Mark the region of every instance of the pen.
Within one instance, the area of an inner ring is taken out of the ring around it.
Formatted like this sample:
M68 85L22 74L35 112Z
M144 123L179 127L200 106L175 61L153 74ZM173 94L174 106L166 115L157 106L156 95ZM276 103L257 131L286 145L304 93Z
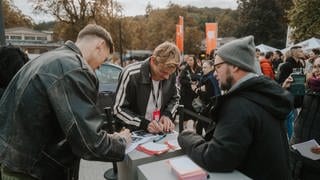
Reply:
M162 135L154 139L153 142L157 142L165 138L166 136L166 134Z

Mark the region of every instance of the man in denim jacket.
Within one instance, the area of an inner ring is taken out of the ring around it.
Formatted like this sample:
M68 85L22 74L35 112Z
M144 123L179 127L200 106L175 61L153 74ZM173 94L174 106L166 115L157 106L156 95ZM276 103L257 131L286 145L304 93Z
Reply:
M125 130L119 133L109 134L99 128L102 118L96 107L98 88L98 81L93 70L101 65L113 50L113 42L108 32L100 26L91 24L80 31L76 42L67 41L63 46L52 51L44 54L26 64L11 81L0 102L0 159L2 166L2 179L77 179L80 158L92 160L109 161L120 160L124 158L125 149L131 138L129 130Z

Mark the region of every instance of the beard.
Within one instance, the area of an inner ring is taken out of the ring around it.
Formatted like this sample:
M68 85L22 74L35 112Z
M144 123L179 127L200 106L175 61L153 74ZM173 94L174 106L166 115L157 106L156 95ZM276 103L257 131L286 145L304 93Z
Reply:
M226 73L226 80L225 82L221 82L221 90L226 91L230 90L232 86L233 79L233 75L232 77L231 73L229 69L228 70Z

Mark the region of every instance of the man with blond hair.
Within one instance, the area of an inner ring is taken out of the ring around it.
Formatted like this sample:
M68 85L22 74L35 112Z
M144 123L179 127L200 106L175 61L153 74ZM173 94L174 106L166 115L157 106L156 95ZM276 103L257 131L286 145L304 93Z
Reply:
M109 134L100 128L103 119L100 114L96 105L98 91L98 79L93 71L102 64L113 50L113 42L108 32L100 26L91 24L81 30L75 43L68 41L61 47L42 55L23 66L10 83L0 102L0 155L2 180L35 179L55 180L60 179L78 179L78 173L80 158L91 160L109 161L120 160L124 158L126 145L130 143L131 137L129 130L125 130L119 133Z
M179 63L180 52L174 43L165 42L156 47L152 55L144 61L132 64L126 67L121 74L116 94L115 103L113 108L115 116L133 129L139 129L146 130L151 133L171 132L174 128L173 118L178 106L179 96L176 86L176 80L175 73Z

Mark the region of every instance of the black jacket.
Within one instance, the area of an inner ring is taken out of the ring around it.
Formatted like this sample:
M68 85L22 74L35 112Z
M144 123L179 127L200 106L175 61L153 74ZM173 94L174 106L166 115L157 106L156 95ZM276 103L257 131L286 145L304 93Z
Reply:
M288 92L284 90L275 82L265 77L262 76L258 77L254 77L242 83L239 87L224 95L217 97L215 106L212 113L212 118L216 123L216 127L211 123L204 138L188 130L182 132L178 137L178 141L183 150L193 160L208 171L217 172L227 172L236 169L253 179L265 180L276 179L282 180L289 179L288 144L286 134L284 127L284 121L292 106L292 99Z
M300 112L294 124L294 133L291 139L290 143L293 144L304 142L313 139L315 139L319 144L320 140L320 92L315 92L308 89L304 98L302 107ZM294 153L295 156L298 156L294 160L293 165L299 161L303 161L303 168L316 172L318 179L320 178L320 160L315 161L302 156L298 153Z
M188 109L193 111L192 103L193 99L198 95L192 90L191 85L192 82L199 82L199 81L201 77L201 69L199 68L196 69L194 73L191 70L190 66L188 65L187 64L186 68L181 71L179 78L180 85L180 89L181 97L180 104L184 105L184 108ZM184 116L185 120L189 120L191 118L187 115Z
M282 65L281 66L278 73L279 73L279 78L278 82L281 84L286 80L293 71L294 68L303 68L303 64L301 64L298 60L298 62L294 59L291 57L287 59L286 62Z
M97 99L98 81L93 71L82 57L79 49L69 40L65 45L60 48L44 54L26 64L17 74L11 82L2 97L0 103L0 160L2 164L13 171L28 174L39 179L69 179L77 177L80 157L85 159L106 161L121 160L124 158L125 148L125 140L116 135L107 135L106 132L99 129L102 119L95 104Z
M118 86L117 88L115 102L113 108L114 113L119 120L123 121L127 125L133 129L141 129L146 130L148 125L150 122L149 120L145 119L145 115L150 93L151 91L152 82L150 74L150 63L148 58L147 60L135 63L128 66L124 69L120 75ZM175 114L176 114L179 103L180 96L176 86L176 78L175 74L169 75L169 79L161 81L162 93L162 101L160 110L161 116L165 115L172 119Z

